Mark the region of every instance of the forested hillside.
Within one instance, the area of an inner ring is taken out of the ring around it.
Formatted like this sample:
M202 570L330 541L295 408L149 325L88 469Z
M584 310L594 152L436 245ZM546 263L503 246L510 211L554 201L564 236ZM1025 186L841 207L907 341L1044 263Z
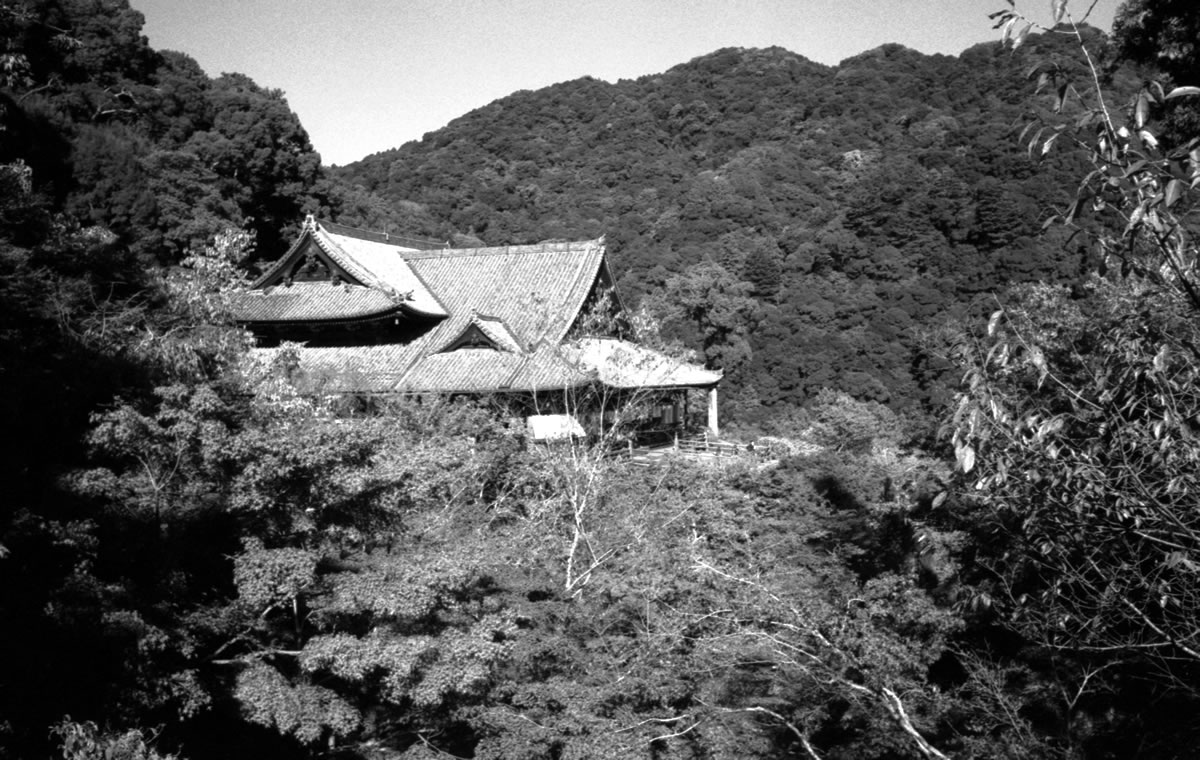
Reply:
M1194 188L1200 185L1200 56L1191 0L1129 0L1117 16L1116 55L1148 69L1133 78L1094 31L1066 23L1041 36L1011 2L994 16L1002 41L948 59L887 46L826 69L783 50L718 52L654 77L611 85L588 80L512 95L414 143L328 175L282 95L235 73L210 78L185 56L150 49L126 0L0 0L0 758L147 760L226 758L776 760L1195 758L1200 697L1200 294ZM627 294L718 367L741 422L777 433L756 439L755 454L718 469L685 461L643 470L614 457L606 440L532 445L499 399L333 399L312 394L290 350L262 362L225 308L259 260L276 256L304 212L369 227L497 244L607 234Z
M134 256L169 265L229 225L255 234L255 259L277 256L306 211L348 224L493 244L606 235L626 300L646 303L667 329L729 375L726 416L752 424L775 418L829 386L920 415L936 409L948 390L936 337L940 326L965 314L974 299L1008 282L1071 279L1088 268L1086 249L1041 230L1040 220L1066 201L1076 169L1052 152L1038 169L1012 138L1027 119L1026 59L1050 54L1070 63L1068 39L1034 36L1020 58L988 44L949 58L887 45L828 68L781 49L719 51L656 76L612 84L586 79L510 96L455 121L421 140L337 170L327 179L301 125L280 94L234 73L211 79L188 57L147 47L136 11L67 2L8 5L1 21L11 49L23 51L6 70L2 162L20 159L43 210L66 213L79 226L100 225ZM1109 84L1128 91L1130 74Z
M261 86L242 74L207 75L192 58L176 52L152 50L141 32L143 17L124 2L112 0L19 0L0 3L0 162L19 166L30 187L37 213L25 212L25 241L42 239L49 214L79 227L101 226L132 253L157 264L172 264L228 227L243 228L255 236L260 257L274 258L293 237L305 212L362 224L369 209L374 223L405 224L403 213L376 209L378 199L345 196L325 179L319 157L281 91Z
M392 201L414 204L430 217L494 245L606 234L623 295L633 301L650 294L661 315L699 289L707 305L671 321L674 331L729 372L733 415L750 421L773 417L829 386L910 411L937 405L947 388L925 334L963 317L976 297L1016 281L1070 281L1093 265L1086 250L1056 232L1041 235L1041 221L1069 199L1080 166L1052 152L1040 166L1015 141L1030 111L1028 61L1053 56L1074 67L1070 37L1031 36L1019 57L994 45L979 45L957 57L931 56L890 44L826 68L784 49L718 51L655 76L611 84L587 78L501 99L413 142L335 171L340 179ZM1125 73L1105 84L1128 93L1131 78ZM1094 39L1101 62L1107 54L1104 42Z

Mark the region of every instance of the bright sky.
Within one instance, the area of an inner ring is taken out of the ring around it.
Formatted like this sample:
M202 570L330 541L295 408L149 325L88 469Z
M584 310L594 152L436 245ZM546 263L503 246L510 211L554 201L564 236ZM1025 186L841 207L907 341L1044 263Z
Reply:
M282 89L326 164L345 164L418 138L468 112L521 89L531 90L588 75L611 82L657 73L723 47L783 47L820 63L831 64L892 41L926 53L957 54L974 43L998 39L986 14L1008 6L1001 0L129 0L146 17L144 32L154 48L182 51L194 57L211 77L230 71L247 74L261 86ZM1090 23L1107 31L1120 0L1097 0ZM1041 22L1049 22L1051 0L1017 0L1017 7ZM1068 7L1078 17L1093 0L1070 0Z

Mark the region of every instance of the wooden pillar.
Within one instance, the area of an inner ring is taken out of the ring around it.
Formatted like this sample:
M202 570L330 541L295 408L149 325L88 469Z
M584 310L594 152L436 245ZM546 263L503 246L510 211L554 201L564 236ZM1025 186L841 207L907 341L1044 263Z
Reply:
M717 387L713 386L708 392L707 432L715 439L719 437L718 398Z

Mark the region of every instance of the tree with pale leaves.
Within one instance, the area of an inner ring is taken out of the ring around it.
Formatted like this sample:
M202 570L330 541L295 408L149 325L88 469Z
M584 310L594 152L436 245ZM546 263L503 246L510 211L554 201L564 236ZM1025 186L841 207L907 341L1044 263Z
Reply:
M1200 132L1163 141L1159 136L1168 106L1200 97L1200 87L1148 81L1128 103L1112 102L1090 43L1066 0L1053 0L1049 22L1042 27L1015 4L994 14L1004 43L1016 50L1033 30L1074 35L1086 75L1071 79L1057 62L1032 61L1029 71L1049 97L1052 115L1029 125L1020 137L1032 157L1074 148L1092 165L1063 207L1043 220L1047 227L1060 223L1088 238L1107 266L1074 288L1024 285L1001 297L984 332L961 339L958 356L965 373L950 427L959 469L989 515L980 529L993 537L981 556L999 612L1010 627L1078 669L1077 689L1092 698L1108 689L1141 689L1173 706L1193 704L1200 696L1200 510L1200 398L1196 392L1200 362L1200 252L1194 238L1195 187L1200 186ZM1193 12L1170 3L1130 2L1121 9L1117 31L1124 50L1152 60L1145 37L1130 38L1132 27L1156 35L1163 56L1176 49L1163 30L1190 24Z

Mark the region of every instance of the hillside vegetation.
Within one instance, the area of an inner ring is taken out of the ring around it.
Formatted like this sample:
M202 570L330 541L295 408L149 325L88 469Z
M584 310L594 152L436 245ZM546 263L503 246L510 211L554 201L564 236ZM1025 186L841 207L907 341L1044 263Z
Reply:
M334 171L339 179L494 245L606 234L623 295L671 317L669 304L702 287L707 306L667 320L668 328L729 372L733 416L751 422L778 416L828 386L914 412L934 408L945 398L946 384L933 332L971 312L975 299L1017 281L1071 282L1095 266L1087 249L1057 230L1042 235L1041 221L1068 201L1081 165L1054 152L1039 167L1014 139L1030 117L1029 61L1052 56L1072 65L1072 40L1051 35L1030 38L1019 56L993 45L979 45L958 57L930 56L889 44L826 68L783 49L718 51L657 75L611 84L587 78L505 97L413 142ZM1131 92L1129 74L1106 84ZM1089 31L1102 58L1106 44Z
M889 45L827 69L786 51L720 51L653 77L610 85L588 79L510 96L400 149L326 171L282 95L235 73L210 78L185 56L150 49L126 0L0 0L0 653L0 757L131 760L224 758L782 760L1194 758L1200 677L1200 393L1200 288L1192 211L1199 170L1195 13L1184 0L1130 0L1118 15L1118 49L1129 59L1163 66L1159 83L1112 66L1107 41L1088 28L1033 35L1011 3L997 17L1007 43L934 58ZM260 361L225 311L226 296L283 247L306 212L345 223L467 242L508 243L607 234L627 299L729 376L722 390L742 430L763 429L756 456L717 470L681 461L656 469L634 469L587 442L532 446L498 400L320 398L305 392L294 350Z

